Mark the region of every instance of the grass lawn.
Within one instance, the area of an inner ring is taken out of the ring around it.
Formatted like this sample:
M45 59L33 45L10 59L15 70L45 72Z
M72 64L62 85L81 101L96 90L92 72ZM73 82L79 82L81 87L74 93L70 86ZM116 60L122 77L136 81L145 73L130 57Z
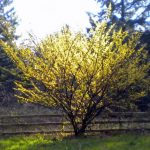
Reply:
M36 135L32 136L17 136L6 138L8 137L2 138L1 136L0 141L0 150L150 150L150 135L132 135L126 134L128 135L120 135L102 138L98 137L94 137L80 138L76 139L74 138L70 139L56 140L51 140L49 136Z

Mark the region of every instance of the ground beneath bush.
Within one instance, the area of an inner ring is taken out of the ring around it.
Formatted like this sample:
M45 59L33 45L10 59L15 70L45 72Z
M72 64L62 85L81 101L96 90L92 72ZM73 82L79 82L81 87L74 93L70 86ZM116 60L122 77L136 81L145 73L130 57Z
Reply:
M38 135L30 136L24 136L4 137L6 138L2 137L0 139L0 150L150 150L150 135L139 135L123 134L125 135L120 135L105 137L93 137L79 138L61 139L57 138L53 139L49 136Z

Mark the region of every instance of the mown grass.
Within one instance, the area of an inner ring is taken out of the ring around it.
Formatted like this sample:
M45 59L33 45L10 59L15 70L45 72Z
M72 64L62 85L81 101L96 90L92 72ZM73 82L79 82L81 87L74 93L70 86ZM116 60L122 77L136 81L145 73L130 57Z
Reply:
M18 136L6 138L0 138L0 150L150 150L150 135L133 135L130 134L126 135L120 135L108 137L102 137L104 138L98 137L92 137L82 138L58 139L60 140L53 139L53 140L48 136L39 135L31 136Z

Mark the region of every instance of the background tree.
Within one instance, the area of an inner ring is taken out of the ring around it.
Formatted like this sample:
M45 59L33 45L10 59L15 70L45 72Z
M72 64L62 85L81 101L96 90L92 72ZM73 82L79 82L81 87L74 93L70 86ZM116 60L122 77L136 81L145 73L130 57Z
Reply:
M148 0L96 0L100 6L100 12L96 15L89 14L90 17L95 16L97 17L100 22L107 17L108 17L109 21L109 24L113 24L116 23L119 28L121 27L125 29L126 30L132 30L132 31L138 28L141 28L143 31L143 29L148 30L150 29L150 23L148 20L150 17L150 1ZM109 17L108 14L108 9L109 11Z
M91 31L92 37L89 39L86 35L79 32L74 34L68 27L62 29L62 31L48 37L40 43L34 48L21 48L17 50L1 41L1 44L5 50L25 76L27 81L31 83L30 87L21 82L16 82L16 90L20 92L16 96L22 101L26 102L39 103L46 106L57 106L63 109L72 125L76 136L84 134L86 128L96 116L102 113L103 111L111 106L128 108L132 101L147 93L145 89L149 83L149 79L147 73L149 67L149 63L147 60L147 52L142 48L136 51L137 41L139 37L137 33L127 38L129 33L121 30L115 31L113 26L107 31L107 25L104 21L102 24L98 24L95 30ZM125 92L127 93L124 97Z
M15 34L16 27L17 23L17 20L15 14L14 9L12 6L12 4L13 0L0 0L0 39L9 44L12 45L15 39L17 39L17 37ZM0 85L1 93L0 91L1 100L3 100L4 96L5 95L6 97L6 93L9 95L9 91L13 92L12 91L13 81L15 77L14 73L15 71L15 66L12 62L10 58L8 57L6 53L3 49L4 48L0 47ZM5 104L6 100L5 102L3 101ZM6 92L4 91L8 91Z

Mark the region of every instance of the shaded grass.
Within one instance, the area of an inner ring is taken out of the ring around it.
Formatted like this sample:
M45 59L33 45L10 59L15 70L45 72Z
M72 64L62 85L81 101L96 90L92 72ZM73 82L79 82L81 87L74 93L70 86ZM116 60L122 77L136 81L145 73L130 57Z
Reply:
M31 136L19 136L0 138L0 150L150 150L150 135L135 135L128 134L124 135L119 135L108 137L100 138L102 137L91 137L83 138L57 139L51 139L50 136L37 135Z

